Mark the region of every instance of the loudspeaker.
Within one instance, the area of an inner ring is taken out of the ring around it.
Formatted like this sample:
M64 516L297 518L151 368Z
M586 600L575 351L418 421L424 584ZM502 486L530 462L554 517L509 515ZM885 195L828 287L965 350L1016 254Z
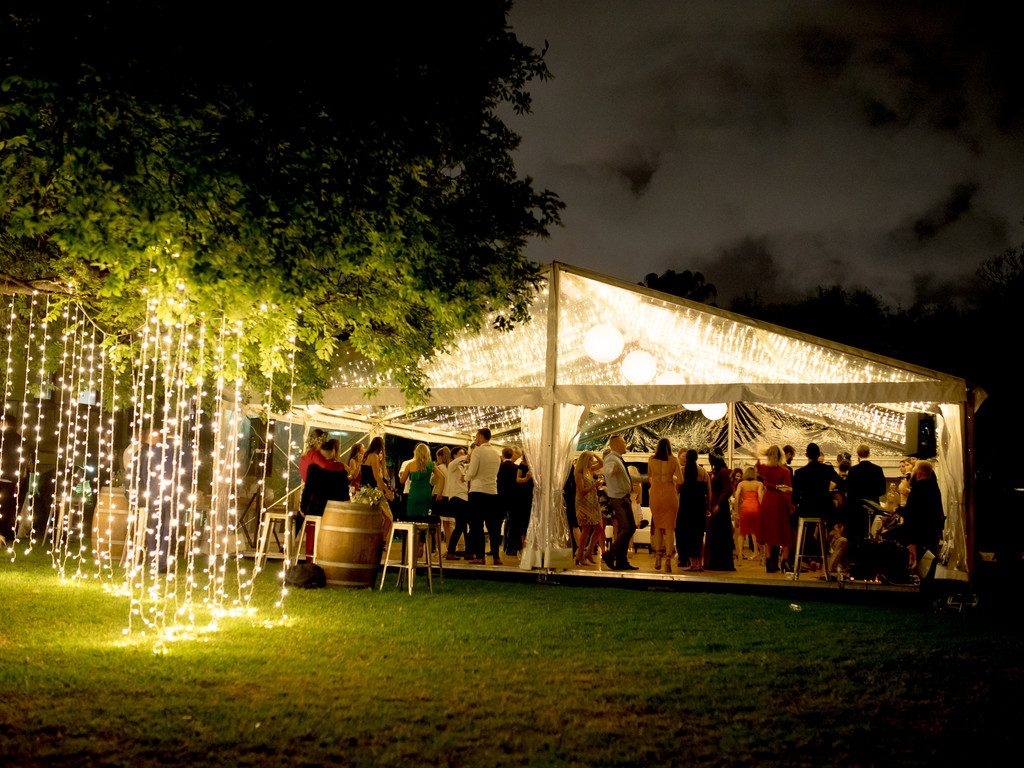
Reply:
M937 455L936 431L934 415L924 413L907 413L906 418L906 441L907 455L925 459L929 459Z

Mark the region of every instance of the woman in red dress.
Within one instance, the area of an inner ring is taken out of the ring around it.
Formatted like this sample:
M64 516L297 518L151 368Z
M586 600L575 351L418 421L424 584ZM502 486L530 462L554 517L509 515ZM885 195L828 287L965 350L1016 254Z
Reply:
M780 561L776 561L770 557L765 557L766 571L772 573L778 570L779 562L786 562L790 549L793 545L793 535L790 517L792 510L791 496L792 488L792 477L790 469L786 466L781 448L775 444L765 451L766 465L757 461L756 467L766 489L761 504L761 539L767 553L774 547L780 547Z

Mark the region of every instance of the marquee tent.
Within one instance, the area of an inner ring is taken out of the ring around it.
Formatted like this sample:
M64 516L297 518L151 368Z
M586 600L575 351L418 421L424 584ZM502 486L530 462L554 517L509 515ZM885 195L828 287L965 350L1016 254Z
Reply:
M938 438L938 472L946 508L951 567L969 568L971 506L966 486L974 410L985 395L960 379L558 263L545 267L543 286L532 303L530 320L507 332L493 328L461 335L456 343L425 366L430 394L424 406L411 406L386 373L377 372L371 362L351 355L339 368L335 386L318 402L295 403L282 420L373 434L390 433L431 442L468 443L480 426L490 427L495 443L520 442L535 478L534 505L522 567L557 567L568 562L569 533L559 506L563 481L579 441L602 440L612 432L701 408L708 417L725 418L726 454L756 444L750 434L741 434L739 413L757 412L834 429L852 439L888 447L892 455L904 453L906 413L929 412L935 415Z

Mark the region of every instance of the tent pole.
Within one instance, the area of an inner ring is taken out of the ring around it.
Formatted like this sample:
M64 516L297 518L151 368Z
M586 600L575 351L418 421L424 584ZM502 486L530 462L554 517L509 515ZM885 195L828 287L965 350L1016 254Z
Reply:
M546 568L552 568L552 512L555 502L554 490L556 486L554 479L553 472L557 452L554 439L555 435L559 434L559 407L553 403L545 406L545 414L543 422L543 431L544 451L546 464L545 479L543 530L545 539L544 544L542 565Z
M551 567L551 543L552 511L554 507L554 489L557 483L553 476L553 470L556 452L554 443L557 427L555 388L557 379L558 335L558 318L560 291L560 266L556 261L552 266L548 296L546 352L544 390L544 404L545 412L542 424L542 442L546 465L543 469L542 481L545 487L542 495L544 502L541 518L543 538L543 567Z
M969 391L962 410L963 454L961 458L964 463L964 486L965 496L964 500L967 568L969 576L974 574L975 556L975 461L976 457L974 448L975 434L975 414L974 393L973 388Z
M735 402L731 401L727 404L727 437L728 443L726 461L730 471L734 466L735 436Z

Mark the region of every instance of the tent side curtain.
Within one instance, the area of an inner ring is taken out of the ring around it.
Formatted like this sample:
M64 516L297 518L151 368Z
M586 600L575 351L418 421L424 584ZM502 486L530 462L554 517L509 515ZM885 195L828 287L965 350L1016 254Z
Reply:
M575 449L581 421L587 409L582 405L560 404L553 407L543 407L524 410L522 440L525 458L534 478L534 501L521 568L527 569L541 565L555 567L571 559L570 535L562 490Z
M934 555L944 554L947 567L967 572L968 568L966 521L966 501L963 494L965 483L963 428L964 407L957 404L941 405L942 417L938 434L938 465L936 474L939 484L946 516L942 547L945 551Z

